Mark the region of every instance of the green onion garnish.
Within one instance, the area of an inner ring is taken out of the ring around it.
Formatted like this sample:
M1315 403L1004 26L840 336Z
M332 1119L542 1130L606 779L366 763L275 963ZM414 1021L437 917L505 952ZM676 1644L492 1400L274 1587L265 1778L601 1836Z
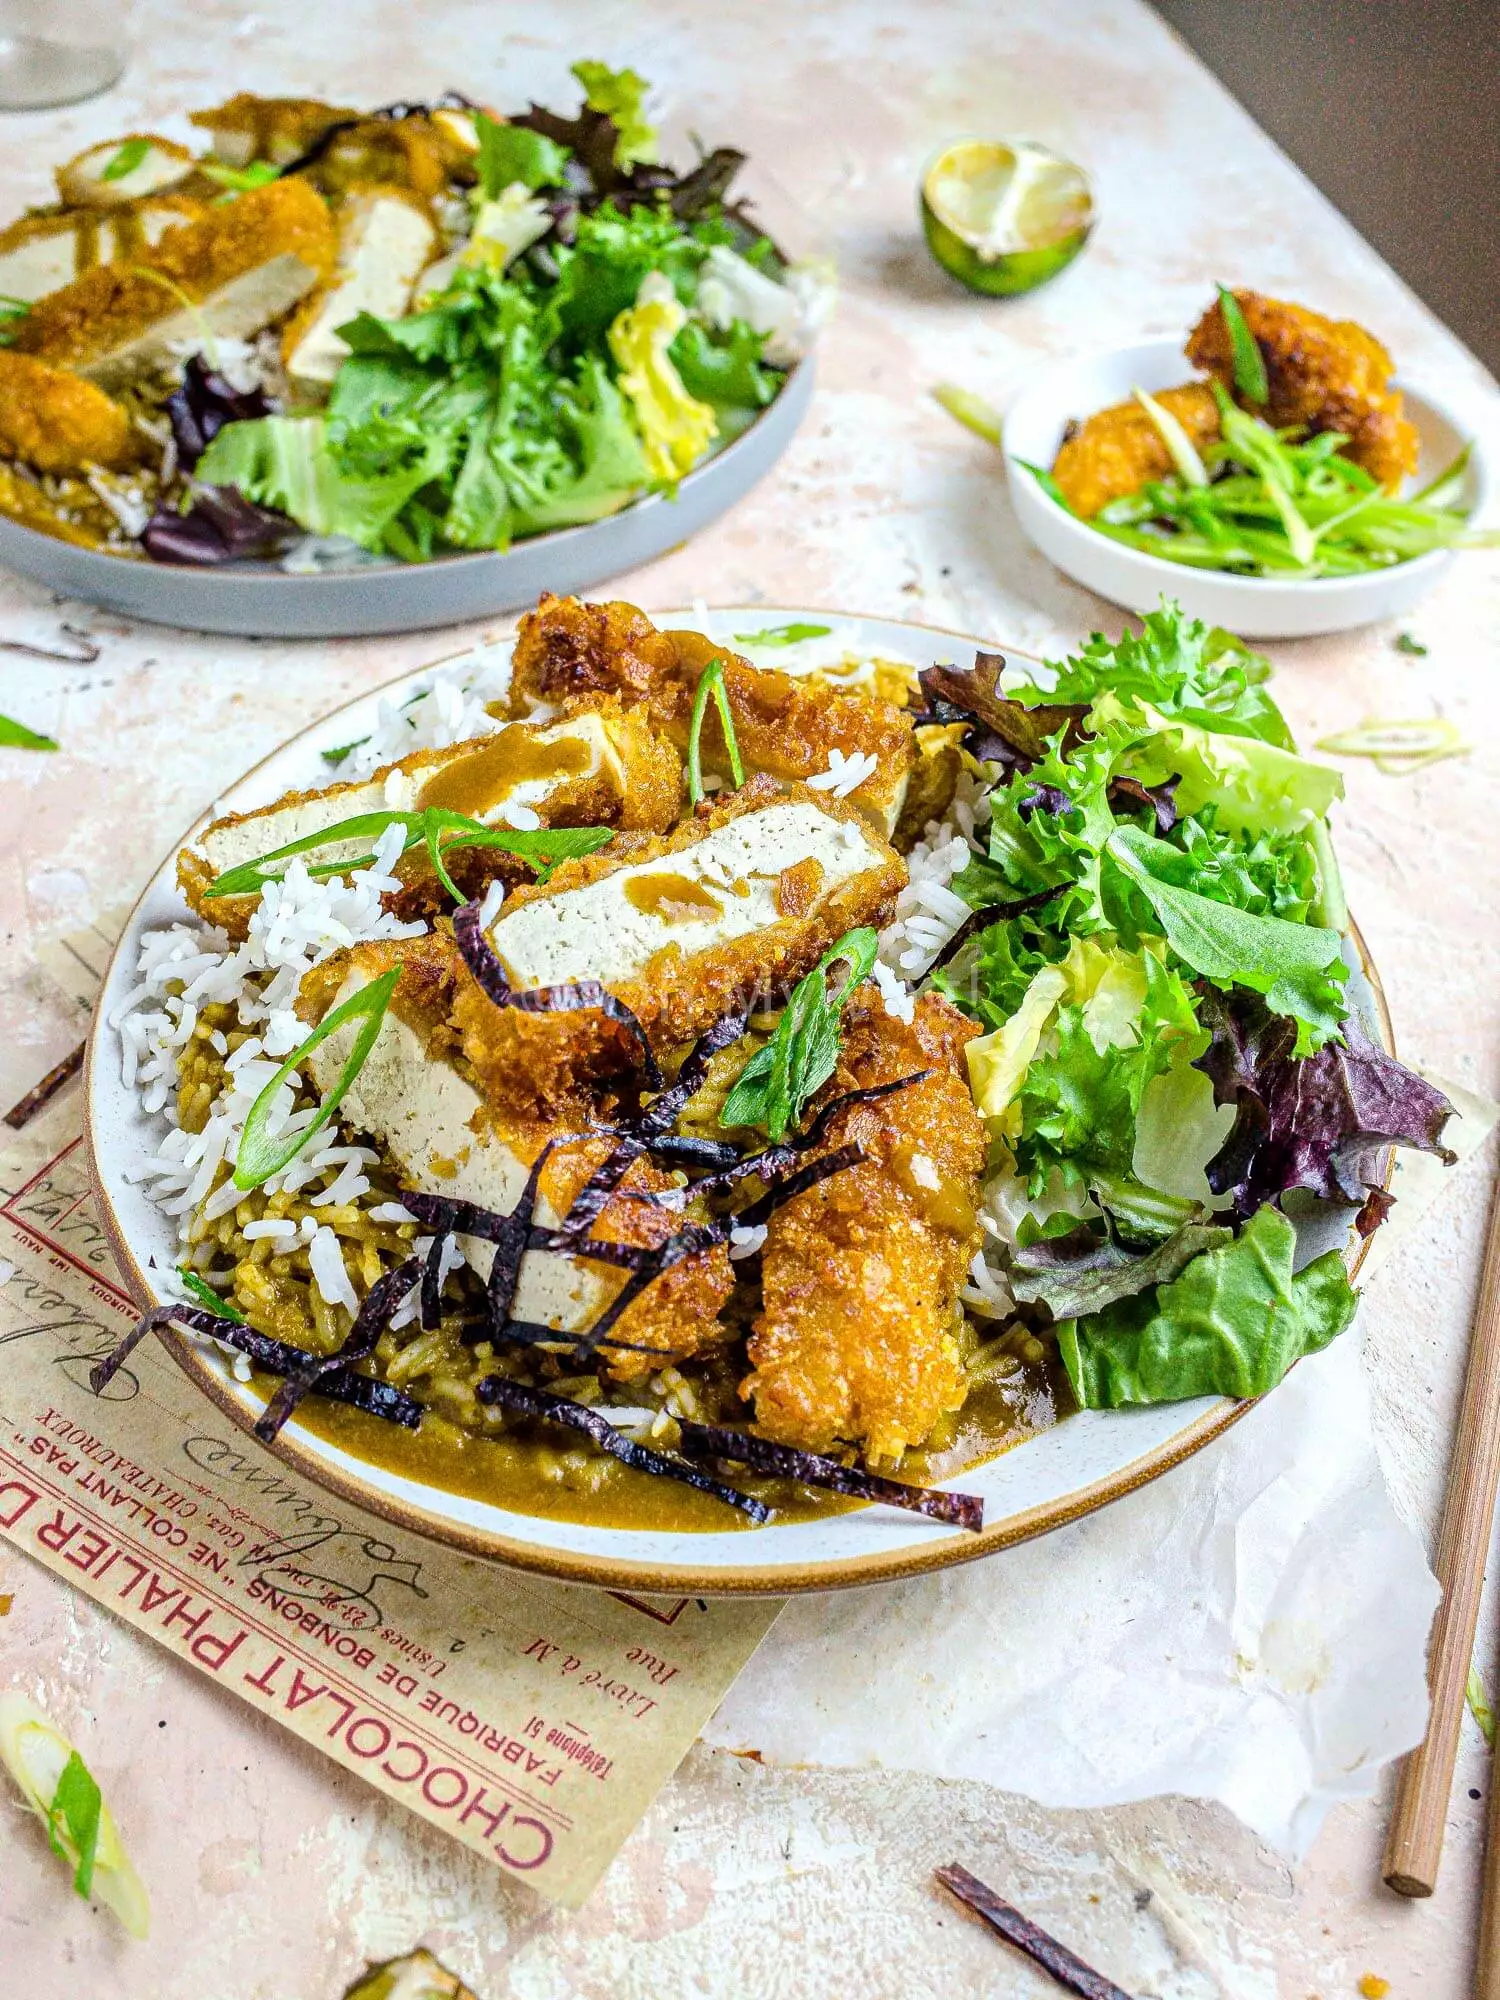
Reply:
M134 137L126 140L106 164L100 177L103 181L112 183L123 179L138 168L146 158L150 150L150 141L143 137Z
M1147 392L1137 386L1132 393L1160 438L1180 477L1187 486L1208 487L1210 480L1201 456L1185 428L1174 414Z
M1397 635L1394 644L1397 651L1410 656L1425 657L1428 653L1428 647L1416 639L1411 633L1403 631Z
M0 714L0 746L28 749L39 751L55 751L60 747L54 739L36 732L10 717Z
M850 993L871 971L879 948L876 930L866 927L850 931L838 940L794 989L770 1041L760 1048L745 1066L718 1115L721 1127L754 1126L764 1129L773 1143L779 1143L798 1119L804 1106L836 1069L840 1045L840 1016ZM833 993L828 990L827 973L840 962L847 962L847 975Z
M808 639L829 636L832 628L825 625L805 623L790 623L782 626L766 628L759 632L734 634L736 643L764 647L789 646Z
M252 1190L286 1167L329 1122L366 1061L380 1031L401 971L397 966L368 983L332 1011L282 1065L255 1100L246 1119L237 1154L234 1183L240 1190ZM325 1097L317 1116L304 1129L272 1139L267 1128L279 1089L309 1055L337 1029L356 1019L361 1023L352 1047L332 1091Z
M92 1892L96 1852L99 1838L102 1806L101 1790L76 1750L71 1753L61 1773L47 1815L48 1840L54 1852L66 1860L70 1858L60 1836L62 1830L69 1835L78 1858L73 1887L78 1895L88 1899Z
M246 1323L245 1315L211 1286L197 1273L186 1267L178 1266L176 1273L185 1290L201 1304L222 1317L242 1324Z
M1241 307L1233 292L1221 284L1217 286L1221 311L1231 344L1233 376L1237 390L1246 401L1264 405L1269 401L1269 385L1263 355L1248 325Z
M958 385L944 382L937 385L930 391L934 399L955 420L983 440L998 447L1002 442L1002 418L993 406L975 393Z
M708 701L711 693L717 704L735 787L743 785L744 775L727 694L722 661L716 658L706 666L700 678L691 715L687 764L690 804L696 808L703 796L701 765L701 734Z
M253 161L243 168L234 168L215 162L200 162L199 170L232 193L252 191L279 178L282 170L268 161Z
M1056 504L1071 515L1073 510L1051 472L1035 463L1018 458L1014 461L1032 475L1043 492Z
M419 813L385 809L349 817L221 873L205 892L205 900L258 893L267 883L280 880L286 871L273 865L326 846L356 840L377 839L392 825L403 826L406 834L401 853L424 844L440 881L457 902L465 900L443 865L442 854L449 849L485 847L513 854L534 866L542 883L561 861L592 853L613 837L608 827L516 829L491 828L464 814L441 808L428 808ZM348 858L308 864L308 875L319 879L371 866L376 857L373 851Z

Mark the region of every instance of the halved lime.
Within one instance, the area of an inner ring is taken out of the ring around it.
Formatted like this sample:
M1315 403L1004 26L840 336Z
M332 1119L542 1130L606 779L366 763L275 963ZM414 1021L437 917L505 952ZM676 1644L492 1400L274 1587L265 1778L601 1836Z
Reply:
M928 244L941 267L968 288L991 296L1027 293L1064 269L1085 245L1093 225L1093 200L1086 175L1073 163L1032 142L965 140L946 148L927 168L921 187L922 218Z

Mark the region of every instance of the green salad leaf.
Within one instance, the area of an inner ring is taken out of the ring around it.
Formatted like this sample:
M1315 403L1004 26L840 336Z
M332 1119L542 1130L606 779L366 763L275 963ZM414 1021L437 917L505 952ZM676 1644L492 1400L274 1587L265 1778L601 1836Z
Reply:
M519 183L530 189L561 185L569 149L538 132L512 124L499 122L480 110L474 120L478 146L476 162L480 192L485 199L497 199L506 187Z
M1347 1011L1340 934L1330 929L1252 913L1218 901L1171 881L1169 872L1179 866L1179 851L1133 827L1118 827L1107 843L1110 862L1133 883L1154 913L1174 953L1194 971L1221 986L1241 985L1264 995L1271 1011L1292 1017L1298 1022L1297 1055L1309 1055L1338 1032Z
M734 634L736 643L764 648L790 646L809 639L830 636L832 628L826 625L794 622L785 625L766 628L758 632Z
M1056 1321L1088 1318L1155 1285L1175 1278L1204 1251L1223 1247L1232 1240L1233 1231L1223 1224L1185 1223L1142 1254L1132 1254L1110 1236L1100 1236L1086 1226L1061 1237L1039 1236L1015 1250L1010 1287L1018 1302L1046 1305Z
M629 67L616 72L600 61L582 60L572 65L571 73L583 88L589 109L607 114L617 127L614 164L624 170L638 163L653 163L658 157L656 132L645 116L644 101L649 85Z
M1280 1210L1269 1204L1255 1212L1236 1239L1200 1253L1176 1278L1083 1318L1065 1320L1058 1328L1059 1347L1076 1398L1083 1409L1103 1409L1213 1395L1259 1397L1275 1386L1298 1359L1325 1346L1350 1324L1357 1304L1340 1252L1331 1249L1294 1276L1295 1228Z
M777 1144L796 1123L809 1100L835 1072L840 1046L840 1015L849 995L871 972L878 950L878 935L873 928L860 928L843 935L794 989L771 1039L751 1057L722 1107L719 1118L720 1127L758 1127ZM828 976L841 963L847 968L843 978L830 984Z

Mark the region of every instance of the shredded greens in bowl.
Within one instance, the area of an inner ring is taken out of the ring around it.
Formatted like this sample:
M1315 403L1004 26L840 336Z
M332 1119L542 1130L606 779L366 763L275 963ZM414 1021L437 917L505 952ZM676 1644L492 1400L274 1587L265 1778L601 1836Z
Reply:
M1447 1099L1369 1040L1351 998L1344 901L1326 819L1343 786L1336 771L1302 757L1265 685L1268 663L1167 603L1114 644L1099 636L1037 681L1003 685L1004 660L981 654L973 670L931 669L922 678L933 720L966 723L965 746L988 785L983 847L950 885L975 911L933 966L929 980L986 1030L967 1050L971 1084L999 1163L989 1203L992 1234L1009 1242L1006 1282L1022 1311L1046 1309L1078 1403L1090 1409L1216 1394L1256 1396L1349 1324L1356 1304L1341 1251L1330 1250L1298 1270L1292 1209L1309 1200L1356 1206L1359 1233L1370 1233L1388 1206L1379 1160L1392 1142L1440 1152Z
M1276 427L1236 404L1219 383L1212 384L1222 434L1199 449L1169 410L1141 389L1134 392L1174 464L1174 471L1106 504L1090 518L1078 515L1050 474L1033 464L1026 467L1052 499L1094 530L1127 547L1189 567L1267 578L1306 580L1368 574L1441 549L1500 545L1500 533L1470 530L1465 478L1472 447L1467 445L1438 477L1411 497L1397 497L1342 452L1350 439L1340 431Z

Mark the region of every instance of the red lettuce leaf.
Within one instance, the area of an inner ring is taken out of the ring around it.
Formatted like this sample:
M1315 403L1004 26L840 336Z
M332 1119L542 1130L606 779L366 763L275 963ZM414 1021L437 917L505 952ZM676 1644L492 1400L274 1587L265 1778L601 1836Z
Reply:
M1211 1032L1210 1047L1195 1063L1212 1081L1217 1103L1237 1106L1237 1119L1222 1149L1208 1165L1208 1180L1215 1193L1234 1192L1236 1211L1244 1217L1292 1188L1305 1188L1324 1200L1362 1203L1362 1234L1373 1230L1389 1204L1367 1202L1381 1149L1394 1144L1432 1152L1451 1164L1456 1156L1441 1144L1441 1133L1454 1108L1443 1094L1374 1044L1353 1014L1343 1022L1343 1042L1331 1041L1313 1055L1295 1059L1296 1022L1271 1013L1259 997L1238 988L1228 993L1204 987L1198 998L1199 1019Z

